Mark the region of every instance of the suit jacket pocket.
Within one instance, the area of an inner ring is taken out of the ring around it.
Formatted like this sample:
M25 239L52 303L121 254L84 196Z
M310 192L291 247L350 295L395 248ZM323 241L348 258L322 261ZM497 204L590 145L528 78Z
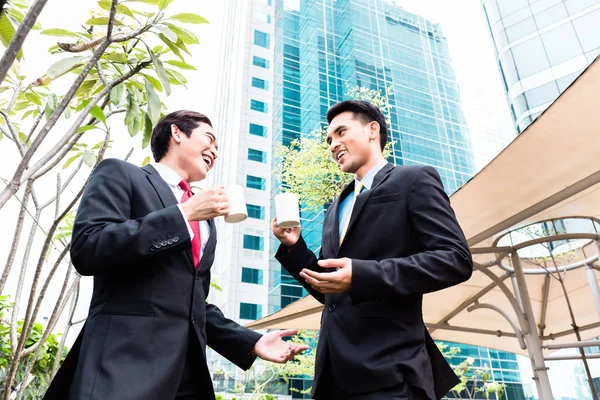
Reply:
M387 194L375 196L370 197L366 204L366 205L379 204L397 201L399 200L407 194L401 192L397 193Z

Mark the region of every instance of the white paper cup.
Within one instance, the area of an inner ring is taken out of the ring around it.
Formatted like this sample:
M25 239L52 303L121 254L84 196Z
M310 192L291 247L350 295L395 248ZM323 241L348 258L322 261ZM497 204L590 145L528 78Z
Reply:
M293 228L300 225L299 204L299 200L297 195L293 193L282 193L275 196L275 205L276 209L277 225L282 228Z
M228 199L229 209L229 213L224 217L225 222L230 223L238 223L243 221L248 218L247 210L244 193L242 186L234 184L225 187L226 195Z

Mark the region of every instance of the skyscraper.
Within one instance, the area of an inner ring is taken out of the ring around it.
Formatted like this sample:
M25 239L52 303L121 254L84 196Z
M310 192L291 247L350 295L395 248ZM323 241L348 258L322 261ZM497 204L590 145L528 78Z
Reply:
M519 134L552 103L595 58L600 52L600 36L597 31L597 26L600 22L600 1L596 0L482 0L490 31L495 45L499 67L502 73L508 100Z

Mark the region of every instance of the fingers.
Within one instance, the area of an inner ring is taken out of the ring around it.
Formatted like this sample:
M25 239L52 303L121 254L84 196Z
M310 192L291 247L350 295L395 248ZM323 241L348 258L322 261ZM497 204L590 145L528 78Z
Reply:
M297 330L293 329L289 329L287 330L282 330L278 332L278 333L280 337L293 336L297 334Z
M345 266L346 261L344 260L346 259L326 259L322 260L319 260L318 263L319 266L325 268L337 268Z

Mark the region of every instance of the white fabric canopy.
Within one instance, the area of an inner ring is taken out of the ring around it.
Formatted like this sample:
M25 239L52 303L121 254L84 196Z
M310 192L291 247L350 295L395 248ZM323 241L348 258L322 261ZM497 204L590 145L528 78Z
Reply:
M522 349L513 328L505 316L490 308L467 311L477 297L479 302L496 307L518 324L519 318L507 296L498 285L493 284L492 278L499 277L506 286L505 290L516 298L511 274L497 266L487 264L496 260L498 250L492 250L487 254L479 254L496 245L498 238L505 233L534 222L576 216L597 218L600 213L600 72L600 63L598 59L531 125L488 165L451 197L451 202L468 240L478 266L471 279L461 285L424 296L424 319L435 339L495 348L530 356L527 350ZM527 286L536 322L543 345L576 341L562 288L557 280L540 275L526 275ZM600 322L585 267L568 271L565 277L565 284L582 338L587 339L600 336ZM318 329L322 307L316 300L308 296L271 315L247 325L254 329L288 328ZM571 262L590 257L597 253L595 242L591 241ZM524 270L539 267L523 261ZM504 248L504 252L511 252L512 248ZM600 277L595 270L595 281Z

